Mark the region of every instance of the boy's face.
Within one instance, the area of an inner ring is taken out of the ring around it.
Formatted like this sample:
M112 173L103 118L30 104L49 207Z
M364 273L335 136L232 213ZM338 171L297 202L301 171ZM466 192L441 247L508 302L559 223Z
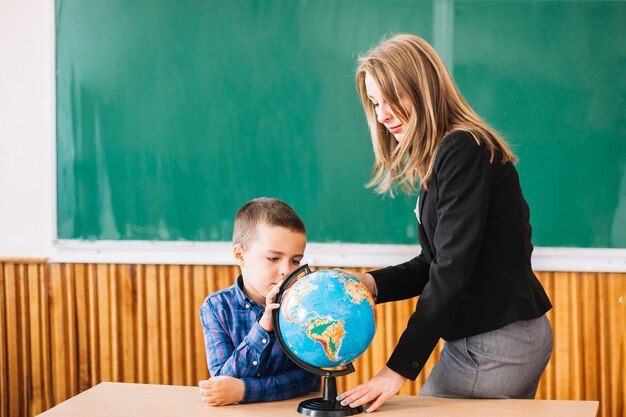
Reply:
M295 232L283 227L261 224L257 227L256 239L244 248L239 244L234 245L233 253L241 270L245 290L248 296L260 305L265 306L265 299L270 290L279 282L300 266L306 246L306 236L301 233Z

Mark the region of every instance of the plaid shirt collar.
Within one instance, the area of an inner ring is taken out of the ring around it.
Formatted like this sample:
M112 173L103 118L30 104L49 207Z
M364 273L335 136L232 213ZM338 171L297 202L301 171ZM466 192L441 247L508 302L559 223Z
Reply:
M242 308L246 308L246 305L254 306L259 308L264 309L264 307L260 305L249 297L245 292L243 284L243 278L241 274L236 278L236 289L235 293L237 302Z

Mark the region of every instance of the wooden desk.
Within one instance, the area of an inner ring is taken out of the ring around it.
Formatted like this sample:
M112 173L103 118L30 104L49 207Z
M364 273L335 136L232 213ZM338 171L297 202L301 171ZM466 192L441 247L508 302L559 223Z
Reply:
M198 388L192 387L120 383L101 383L39 415L43 417L144 417L172 417L176 416L195 417L263 417L302 416L296 411L298 403L304 398L299 398L285 401L216 407L210 407L201 403ZM598 401L553 401L531 400L469 400L408 396L396 396L385 403L380 409L375 412L374 416L423 416L427 417L448 416L481 417L537 417L552 416L575 417L595 417L598 409ZM371 415L363 413L362 416Z

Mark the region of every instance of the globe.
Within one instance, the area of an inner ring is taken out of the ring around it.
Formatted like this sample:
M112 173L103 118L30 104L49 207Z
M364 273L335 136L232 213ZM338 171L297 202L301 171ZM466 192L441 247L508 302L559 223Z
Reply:
M283 282L274 300L281 305L272 314L275 332L278 342L289 358L302 368L310 372L322 376L322 397L306 399L298 405L298 413L314 417L346 417L364 412L364 406L352 408L337 401L336 377L351 374L354 370L353 361L367 349L375 334L376 320L374 301L369 291L358 279L342 271L334 270L321 270L312 272L306 264L291 273Z
M284 291L279 308L278 323L284 344L298 359L315 368L329 368L349 364L365 351L373 339L376 328L376 319L374 301L370 292L357 278L338 270L319 270L305 275Z

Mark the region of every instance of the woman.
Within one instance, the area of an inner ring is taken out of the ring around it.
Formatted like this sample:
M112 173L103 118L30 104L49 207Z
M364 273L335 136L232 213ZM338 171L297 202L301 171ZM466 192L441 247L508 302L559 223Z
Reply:
M408 193L414 192L418 179L420 196L416 208L421 254L408 262L365 274L354 273L368 288L380 303L420 296L415 310L386 366L370 380L341 394L337 399L354 407L371 402L368 412L375 410L398 391L407 379L415 380L440 338L446 340L440 359L422 388L420 395L468 398L534 398L538 382L552 352L552 331L545 314L552 305L531 268L531 231L528 206L523 196L514 163L516 159L504 140L473 111L461 95L435 50L421 38L411 35L399 35L383 42L359 60L356 76L358 90L369 124L376 160L371 184L380 193L393 192L399 188Z

